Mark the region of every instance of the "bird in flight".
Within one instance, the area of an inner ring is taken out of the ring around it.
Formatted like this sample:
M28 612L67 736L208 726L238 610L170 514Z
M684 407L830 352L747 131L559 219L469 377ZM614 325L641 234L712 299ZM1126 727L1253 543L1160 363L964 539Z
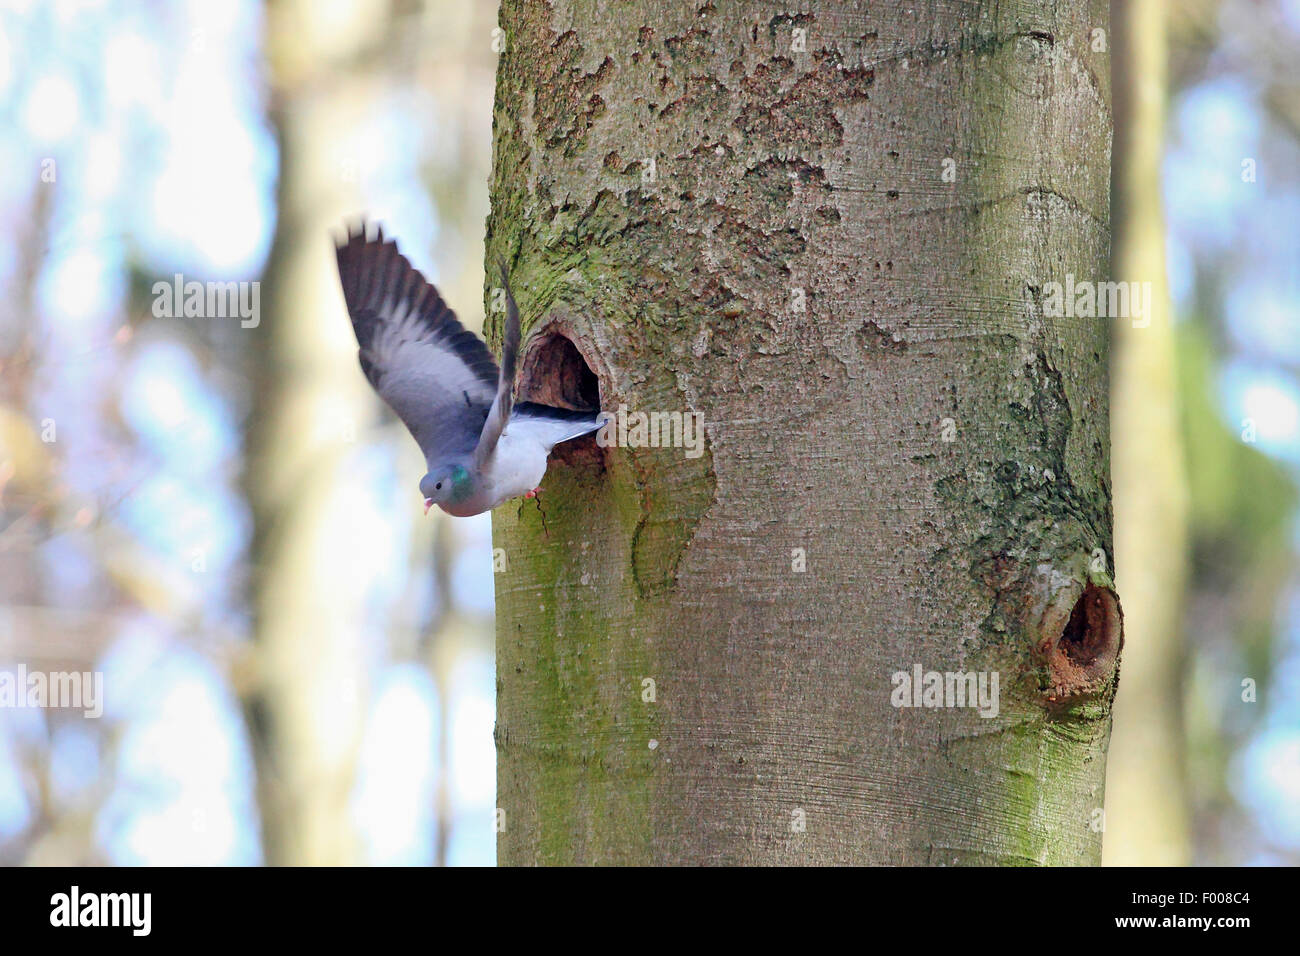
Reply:
M358 343L361 367L372 387L404 423L425 456L427 472L419 483L426 513L435 504L452 516L469 516L488 511L510 498L535 496L547 466L548 453L555 444L593 432L601 426L596 414L513 400L513 383L521 337L519 313L502 267L507 310L501 369L479 337L464 329L436 290L377 227L374 231L363 221L337 244L337 264L344 297Z

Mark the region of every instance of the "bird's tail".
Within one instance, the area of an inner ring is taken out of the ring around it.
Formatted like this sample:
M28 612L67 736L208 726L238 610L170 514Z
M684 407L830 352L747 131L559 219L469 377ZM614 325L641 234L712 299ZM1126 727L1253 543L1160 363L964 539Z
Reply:
M536 435L548 449L558 443L582 436L598 430L603 423L599 412L566 409L529 402L515 403L512 416L512 425L518 423L516 427Z

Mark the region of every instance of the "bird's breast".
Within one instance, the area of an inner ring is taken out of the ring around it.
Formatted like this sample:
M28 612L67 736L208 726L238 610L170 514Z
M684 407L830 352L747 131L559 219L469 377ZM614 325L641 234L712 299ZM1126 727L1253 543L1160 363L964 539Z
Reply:
M447 514L457 517L468 517L482 513L491 509L494 505L486 496L476 495L464 501L456 503L446 502L438 505Z
M490 487L493 500L491 508L503 501L518 497L539 486L545 473L547 465L547 452L539 443L525 438L516 438L507 431L502 436L491 464L491 472L486 483Z

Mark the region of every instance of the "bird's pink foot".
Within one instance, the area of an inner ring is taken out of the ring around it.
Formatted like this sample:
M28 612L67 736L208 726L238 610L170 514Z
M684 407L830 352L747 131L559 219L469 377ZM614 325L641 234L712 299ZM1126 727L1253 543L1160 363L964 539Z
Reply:
M537 487L528 492L525 493L524 498L527 499L533 499L543 490L539 487Z

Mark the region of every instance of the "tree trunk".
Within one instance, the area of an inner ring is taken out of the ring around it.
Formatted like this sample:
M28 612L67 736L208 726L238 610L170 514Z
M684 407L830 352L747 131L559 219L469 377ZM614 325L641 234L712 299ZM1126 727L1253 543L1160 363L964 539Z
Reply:
M581 406L596 397L608 412L701 412L708 441L697 458L681 447L601 447L589 439L553 453L541 505L497 509L499 859L501 863L1097 863L1105 762L1121 628L1111 583L1106 320L1046 316L1047 283L1106 278L1109 234L1109 59L1091 41L1109 21L1104 1L947 7L881 2L863 8L822 0L798 4L649 2L615 16L599 2L507 0L501 14L506 46L498 77L489 262L505 257L529 335L519 387L523 396ZM966 706L906 706L915 670L998 679L997 716Z
M1119 731L1111 754L1105 862L1109 865L1188 865L1190 858L1189 816L1184 772L1182 608L1186 577L1188 495L1181 438L1172 312L1166 279L1160 173L1165 129L1166 71L1164 0L1130 0L1116 5L1115 67L1117 128L1112 269L1116 278L1139 278L1152 283L1154 310L1147 323L1118 322L1113 387L1115 409L1115 507L1120 519L1116 539L1118 575L1125 591L1130 650L1126 653L1124 690L1117 698L1115 721Z
M346 43L333 47L339 34L323 28L313 5L297 0L278 0L267 7L267 42L279 157L278 222L266 273L261 322L247 334L253 386L248 424L247 491L255 522L251 554L255 652L241 683L255 761L264 856L269 865L337 865L358 863L360 847L349 811L366 708L366 593L355 560L359 530L346 519L356 513L344 481L355 468L357 434L375 406L356 364L356 344L341 298L329 237L358 211L359 178L352 134L376 102L373 93L348 96L338 92L386 22L378 4L352 11L356 21Z

